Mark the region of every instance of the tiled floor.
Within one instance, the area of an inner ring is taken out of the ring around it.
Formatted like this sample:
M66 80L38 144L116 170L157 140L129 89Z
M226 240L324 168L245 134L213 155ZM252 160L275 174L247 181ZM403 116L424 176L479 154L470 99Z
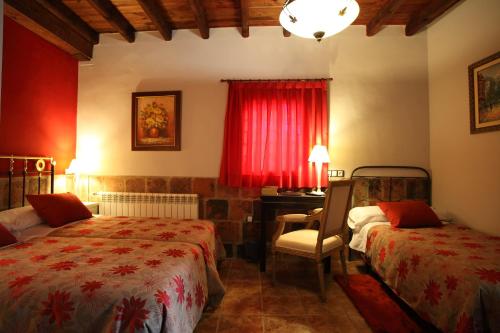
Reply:
M294 257L286 256L281 259L277 277L278 284L273 287L271 283L270 265L267 273L260 273L256 263L250 263L240 259L227 259L221 266L221 277L226 287L226 294L222 303L217 309L205 312L195 331L199 333L212 333L233 332L242 333L265 332L284 332L288 333L303 332L347 333L352 332L371 332L365 321L339 286L332 278L332 274L326 275L327 287L327 303L322 303L319 299L317 274L314 261ZM362 262L350 262L348 268L350 274L359 273L364 269ZM340 274L339 261L334 261L332 268L333 274Z

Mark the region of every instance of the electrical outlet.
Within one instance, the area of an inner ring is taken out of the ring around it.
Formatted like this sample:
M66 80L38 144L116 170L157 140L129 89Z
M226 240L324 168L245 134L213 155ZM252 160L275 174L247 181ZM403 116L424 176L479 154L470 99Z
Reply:
M328 170L328 177L337 177L337 170Z
M250 215L248 216L247 217L247 222L249 222L249 223L253 221L253 217Z
M331 169L333 170L328 170L328 177L344 177L345 173L345 171L343 170Z

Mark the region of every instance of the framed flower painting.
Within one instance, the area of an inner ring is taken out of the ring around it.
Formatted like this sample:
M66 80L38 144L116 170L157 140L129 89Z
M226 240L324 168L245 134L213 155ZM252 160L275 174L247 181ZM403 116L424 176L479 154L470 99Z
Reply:
M468 70L469 78L470 117L470 130L471 134L479 133L489 131L500 130L500 51L490 56L469 66Z
M132 150L181 150L181 91L164 91L160 92L140 92L132 93Z

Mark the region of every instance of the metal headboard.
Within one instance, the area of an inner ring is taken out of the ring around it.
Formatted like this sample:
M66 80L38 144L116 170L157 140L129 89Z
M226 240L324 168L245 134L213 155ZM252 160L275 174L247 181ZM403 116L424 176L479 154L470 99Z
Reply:
M416 179L420 178L424 180L427 185L424 190L424 196L430 206L432 202L431 181L431 177L428 171L422 167L410 166L377 165L373 166L362 166L358 167L353 170L350 178L355 180L358 179L368 179L383 180L388 182L388 199L392 198L393 184L394 180ZM379 170L378 174L374 171ZM414 175L409 176L410 172Z
M50 175L50 193L54 193L54 178L56 161L51 157L20 156L0 156L0 163L3 160L7 161L8 165L8 170L6 171L0 170L0 175L4 175L7 174L8 180L8 209L12 208L12 204L13 178L18 175L22 175L22 206L25 206L26 182L26 178L32 175L38 176L38 186L37 190L39 195L41 190L41 180L43 175ZM15 167L21 163L21 168L17 168Z

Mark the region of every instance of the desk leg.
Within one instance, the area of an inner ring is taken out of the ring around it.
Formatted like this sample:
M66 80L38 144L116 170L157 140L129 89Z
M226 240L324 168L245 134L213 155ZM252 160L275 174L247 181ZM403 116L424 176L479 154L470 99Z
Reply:
M261 229L259 246L260 268L261 273L266 271L266 216L267 218L266 210L263 204L261 211Z

